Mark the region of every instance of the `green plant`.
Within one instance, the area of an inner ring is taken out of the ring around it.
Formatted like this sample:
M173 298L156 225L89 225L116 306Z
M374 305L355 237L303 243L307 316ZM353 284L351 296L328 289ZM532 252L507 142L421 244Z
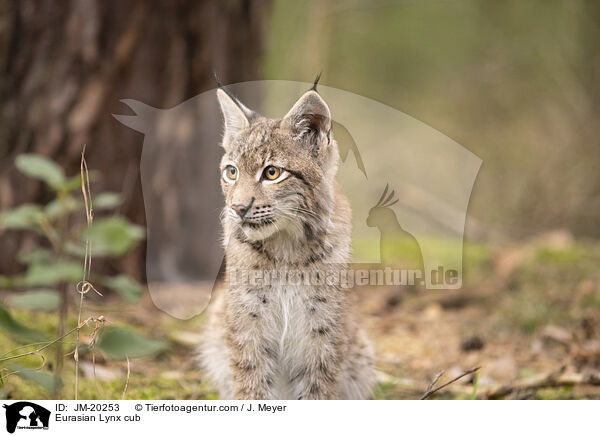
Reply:
M0 329L6 333L12 343L24 344L34 351L23 351L23 346L0 356L2 383L7 374L14 374L54 391L55 398L60 396L62 371L64 358L63 338L76 332L75 361L79 359L79 331L86 323L81 321L81 308L84 293L94 291L101 295L99 289L112 289L128 302L133 303L139 299L143 288L135 279L125 274L114 275L90 274L92 247L94 257L121 257L145 237L144 229L112 211L122 202L119 194L110 192L99 193L93 200L94 211L99 211L103 214L92 222L92 210L87 167L82 155L82 170L80 175L67 177L60 166L43 156L34 154L21 154L16 159L16 166L23 174L46 183L53 198L46 204L23 204L0 213L0 231L11 230L29 231L36 235L37 247L17 254L17 260L24 265L24 273L12 276L0 276L0 288L11 291L5 300L8 307L0 305ZM121 351L116 358L127 358L126 351L129 342L135 345L135 356L154 354L164 348L164 343L144 338L131 331L121 332L113 328L110 333L111 340L95 340L100 324L96 322L92 341L100 350L107 343L106 353L114 356L114 347ZM13 317L9 308L57 313L56 338L50 339L48 333L24 325ZM78 307L79 319L75 328L65 333L65 325L70 306ZM42 369L47 359L45 355L51 348L55 349L53 381L49 382L50 374ZM32 357L42 357L42 364L36 368L24 367L16 362L17 358ZM81 220L84 209L87 220Z

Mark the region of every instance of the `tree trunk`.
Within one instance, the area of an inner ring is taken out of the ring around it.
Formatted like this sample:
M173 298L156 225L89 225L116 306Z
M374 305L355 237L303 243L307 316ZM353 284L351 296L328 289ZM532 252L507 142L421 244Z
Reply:
M125 98L138 99L153 107L168 108L215 86L213 71L217 71L222 81L228 83L257 79L265 18L268 7L267 1L203 1L183 0L169 1L65 0L31 1L5 0L0 6L0 67L2 71L0 110L0 210L26 202L46 201L48 194L40 184L27 179L15 170L14 161L15 155L26 152L41 153L57 161L69 175L77 174L82 146L87 143L86 157L91 170L98 170L103 177L92 185L92 193L107 190L122 192L126 200L120 211L139 224L146 224L139 172L142 136L117 122L110 114L128 112L118 100ZM0 259L0 274L14 273L19 267L14 260L15 254L30 235L8 232L0 236ZM126 257L118 267L140 278L144 278L144 247L140 246Z

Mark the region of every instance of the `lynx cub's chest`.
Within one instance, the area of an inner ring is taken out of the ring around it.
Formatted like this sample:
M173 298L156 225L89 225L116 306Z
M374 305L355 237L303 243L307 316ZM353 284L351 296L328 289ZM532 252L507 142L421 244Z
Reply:
M276 285L263 289L264 294L259 296L261 307L257 315L257 322L261 324L261 329L268 343L270 343L274 351L277 368L273 387L276 397L282 399L291 397L291 390L290 381L294 376L295 372L299 369L295 363L301 361L301 357L311 352L307 339L310 335L311 324L308 315L308 300L306 287L301 285L288 285ZM250 294L247 299L251 300L253 298Z
M265 310L265 315L274 327L273 334L273 339L277 344L277 361L279 368L274 387L275 395L280 398L290 398L292 393L290 381L298 369L294 362L299 362L302 355L310 352L310 344L305 343L310 331L310 324L307 318L305 297L302 286L287 285L272 288L273 304Z

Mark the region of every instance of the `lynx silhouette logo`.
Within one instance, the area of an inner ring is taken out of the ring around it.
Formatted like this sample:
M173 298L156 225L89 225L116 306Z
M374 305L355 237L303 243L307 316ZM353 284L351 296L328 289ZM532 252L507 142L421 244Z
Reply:
M51 412L43 407L31 402L21 401L8 405L2 405L6 410L6 428L9 433L14 433L16 429L48 429Z
M354 264L403 265L401 257L407 249L412 250L427 289L459 289L462 285L463 237L469 199L482 160L463 146L426 124L392 107L340 89L319 85L318 91L329 105L333 120L333 134L339 146L341 160L336 178L352 204L352 251L361 255L353 259ZM223 152L219 145L223 122L214 89L191 98L172 108L158 109L136 100L121 100L132 111L126 115L113 115L119 122L144 135L140 169L148 230L146 264L150 295L158 308L180 319L188 319L202 312L210 300L195 284L201 281L213 282L223 267L223 254L219 216L223 204L218 167ZM284 81L255 81L227 85L227 89L248 107L268 117L280 119L312 83ZM164 283L179 285L187 282L192 285L189 292L173 298L173 287ZM377 204L386 186L389 190Z

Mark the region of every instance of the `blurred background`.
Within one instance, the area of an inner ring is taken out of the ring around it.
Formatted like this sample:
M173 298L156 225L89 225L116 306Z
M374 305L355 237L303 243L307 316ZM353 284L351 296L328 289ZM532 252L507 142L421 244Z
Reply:
M102 294L87 292L82 319L94 318L82 332L80 396L92 398L120 398L125 384L126 359L133 356L127 398L214 398L192 361L203 317L182 321L172 319L155 309L146 292L145 217L139 167L144 136L114 120L111 113L132 114L120 99L136 99L156 108L170 108L214 87L213 70L225 84L264 79L312 82L317 71L323 71L321 83L379 101L414 117L458 142L483 160L469 204L464 252L463 289L438 293L421 289L358 289L359 306L377 350L379 372L377 398L415 398L442 368L448 376L481 364L480 375L466 378L444 394L448 398L600 398L600 273L600 150L598 117L600 113L600 3L582 0L290 1L221 1L125 2L92 0L39 2L4 0L0 5L0 114L0 301L0 353L11 357L18 346L49 342L77 326L79 296L73 285L81 280L85 239L95 241L92 284ZM0 395L11 398L73 397L73 334L38 352L35 344L27 357L3 362ZM102 196L94 214L94 230L88 231L79 175L84 143L93 199ZM201 271L216 261L201 240L191 240L189 259ZM207 147L206 175L218 177L214 164L221 152ZM205 207L218 209L221 200L217 194L199 200ZM97 353L96 379L88 362ZM171 228L172 238L187 240ZM49 353L41 367L39 354ZM178 207L172 203L164 216Z

